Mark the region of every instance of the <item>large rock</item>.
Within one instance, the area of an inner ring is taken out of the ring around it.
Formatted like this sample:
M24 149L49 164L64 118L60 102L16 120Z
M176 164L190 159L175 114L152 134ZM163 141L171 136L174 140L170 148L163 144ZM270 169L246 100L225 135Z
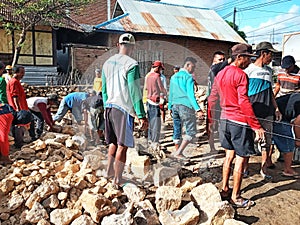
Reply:
M190 192L193 189L198 186L202 184L202 179L199 177L189 177L185 178L181 181L180 188L183 192L184 193Z
M87 151L83 152L84 159L83 163L87 163L91 168L92 170L96 170L100 168L104 167L103 163L102 163L105 158L105 157L101 151L97 149L89 151Z
M180 207L181 203L182 193L181 189L179 188L168 186L161 186L163 187L159 187L156 191L155 198L155 203L157 211L160 213L166 210L176 210Z
M102 195L100 194L95 194L88 190L84 190L79 199L80 203L87 213L89 213L94 222L99 223L100 220L105 216L116 212L116 208L113 206L111 201Z
M130 159L131 165L131 171L134 175L136 177L142 179L149 173L150 169L150 160L149 156L138 156L138 155Z
M33 224L38 222L43 219L47 220L49 217L47 212L40 203L36 202L35 202L31 210L29 210L26 216L26 220Z
M149 200L144 200L146 201L139 202L136 207L138 210L134 217L134 225L146 224L149 225L158 225L160 224L158 216L156 211Z
M171 186L175 187L179 186L180 182L180 180L176 168L166 167L162 167L155 169L153 178L154 180L154 185L158 187L161 186Z
M230 219L234 217L235 212L232 206L226 201L222 202L221 197L217 188L211 183L207 183L199 186L195 188L191 191L191 196L194 201L200 206L201 212L201 216L200 220L201 224L206 225L214 224L215 225L223 225L223 224L226 219Z
M192 197L198 205L202 208L202 206L204 207L205 205L209 203L220 202L222 201L220 194L218 190L214 184L210 183L205 183L207 184L203 184L193 189L192 188L191 195Z
M101 223L101 225L132 225L133 221L132 216L130 212L132 211L133 206L132 202L122 214L115 214L108 216L104 217Z
M188 204L180 210L170 211L168 210L161 213L160 212L159 219L162 225L194 225L198 224L200 214L196 207L195 207L193 202L191 202Z
M32 194L27 200L25 204L30 210L35 202L39 202L44 199L53 194L56 194L59 190L59 189L58 185L54 182L49 180L45 180L39 187L35 189L35 190Z
M128 198L130 202L137 203L144 200L144 199L146 195L146 191L138 187L135 184L131 183L127 183L123 188L124 193L125 193Z
M76 209L54 209L50 214L50 222L55 225L69 225L72 221L80 216L81 216L81 211Z
M85 215L81 215L81 216L75 219L71 224L72 225L96 225L96 223L94 223L94 222L89 216Z

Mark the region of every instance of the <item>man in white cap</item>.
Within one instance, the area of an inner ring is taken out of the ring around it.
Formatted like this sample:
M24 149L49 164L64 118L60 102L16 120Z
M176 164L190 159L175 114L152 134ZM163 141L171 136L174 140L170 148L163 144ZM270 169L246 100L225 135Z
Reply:
M140 75L138 62L130 57L135 43L135 39L133 35L128 33L124 33L119 38L118 46L119 52L111 57L104 63L102 73L102 87L103 101L105 109L105 135L107 144L109 144L108 155L107 177L113 177L113 183L116 188L120 188L124 183L122 176L126 160L126 152L129 147L134 147L133 131L134 121L134 117L137 116L141 129L145 130L148 126L148 122L144 108L140 86Z

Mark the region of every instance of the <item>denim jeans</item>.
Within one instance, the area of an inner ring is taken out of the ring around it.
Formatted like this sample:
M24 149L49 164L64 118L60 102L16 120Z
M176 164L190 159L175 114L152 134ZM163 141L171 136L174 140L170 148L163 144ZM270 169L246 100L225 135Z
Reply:
M184 139L189 141L196 136L196 121L195 110L185 106L183 105L175 104L172 106L173 122L173 140L176 145L180 142L182 134L182 128L185 128L185 133L186 135Z
M147 101L147 111L149 123L148 134L148 140L152 141L153 142L159 142L161 129L161 114L160 110L159 105L155 105L149 104Z
M77 122L78 123L82 121L83 119L81 105L82 102L76 103L74 103L72 109L68 107L66 103L64 97L60 103L59 107L56 114L54 115L53 120L56 121L60 122L61 120L65 115L68 111L68 110L72 110L71 111Z

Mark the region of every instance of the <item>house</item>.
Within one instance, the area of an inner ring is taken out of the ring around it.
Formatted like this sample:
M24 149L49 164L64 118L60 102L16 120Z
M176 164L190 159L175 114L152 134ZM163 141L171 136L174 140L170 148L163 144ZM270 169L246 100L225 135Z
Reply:
M187 56L192 56L196 58L198 62L195 73L198 83L202 84L206 84L207 80L207 76L212 59L212 55L215 51L222 50L228 55L231 47L236 43L246 43L215 11L209 9L168 4L157 1L137 0L121 0L111 1L99 0L95 3L101 4L103 12L96 12L93 10L89 12L90 16L83 21L85 26L91 28L92 24L95 20L94 15L98 13L100 21L109 16L110 8L109 3L115 2L110 20L94 25L92 33L96 33L100 44L105 45L110 51L94 60L92 68L97 67L101 67L102 63L114 52L116 52L116 44L121 33L128 32L133 33L137 41L134 58L138 60L141 66L141 74L144 75L150 70L151 62L155 60L159 60L163 61L166 67L165 74L169 78L172 74L172 67L175 65L181 65ZM87 73L91 73L90 68L86 68ZM79 59L86 65L85 59ZM71 17L77 22L76 17Z

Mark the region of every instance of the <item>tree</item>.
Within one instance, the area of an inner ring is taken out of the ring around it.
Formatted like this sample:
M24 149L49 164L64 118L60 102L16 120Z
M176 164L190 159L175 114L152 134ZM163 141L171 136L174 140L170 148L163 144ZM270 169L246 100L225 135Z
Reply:
M17 42L15 46L12 65L14 66L17 62L22 46L26 39L26 35L27 31L37 24L50 25L54 25L58 26L62 25L65 21L70 20L69 15L68 17L69 12L79 12L81 7L88 4L94 0L0 0L0 18L2 23L2 27L10 34L14 31L21 31Z
M227 23L237 32L240 36L241 37L246 41L247 41L246 38L247 38L246 34L242 31L240 31L238 26L236 24L234 27L234 23L226 20Z

